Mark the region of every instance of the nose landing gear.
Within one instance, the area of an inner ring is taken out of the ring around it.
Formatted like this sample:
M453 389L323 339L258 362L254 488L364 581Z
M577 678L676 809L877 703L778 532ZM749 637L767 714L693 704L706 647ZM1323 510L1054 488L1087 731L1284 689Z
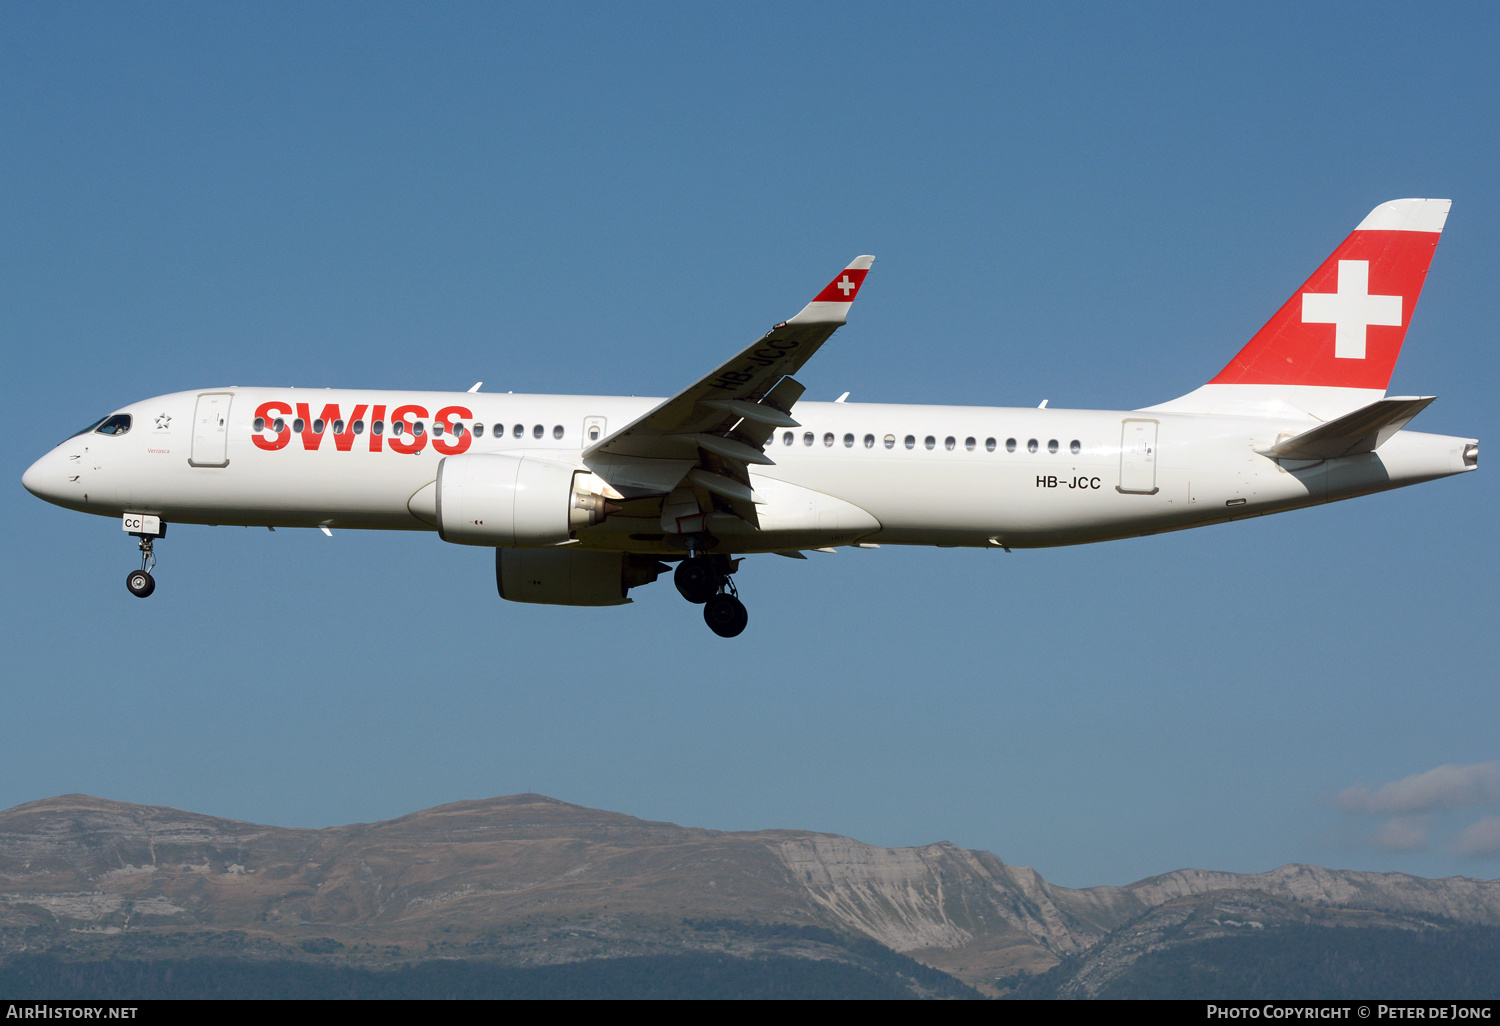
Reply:
M164 537L167 525L158 521L155 517L136 517L134 521L127 514L126 523L127 530L134 526L145 528L155 527L155 533L147 533L143 530L129 531L132 535L138 538L142 564L140 569L131 571L127 576L127 587L131 594L139 598L149 597L154 591L155 583L150 571L155 568L154 542L157 537ZM142 523L143 519L154 523Z

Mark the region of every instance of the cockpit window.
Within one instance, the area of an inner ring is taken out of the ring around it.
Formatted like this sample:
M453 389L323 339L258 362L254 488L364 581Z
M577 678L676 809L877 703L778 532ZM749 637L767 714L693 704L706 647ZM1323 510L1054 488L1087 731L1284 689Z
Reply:
M107 418L102 419L91 423L86 427L75 432L68 437L77 437L92 432L101 426Z
M107 418L99 424L95 430L98 433L110 435L120 435L128 432L131 427L132 419L129 414L116 414Z

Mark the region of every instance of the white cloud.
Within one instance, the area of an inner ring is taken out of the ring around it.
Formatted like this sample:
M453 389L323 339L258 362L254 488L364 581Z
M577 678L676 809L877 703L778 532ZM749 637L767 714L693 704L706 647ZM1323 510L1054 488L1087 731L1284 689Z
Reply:
M1376 833L1373 839L1374 846L1385 850L1404 851L1418 851L1427 849L1430 824L1425 816L1396 816L1385 822Z
M1500 858L1500 816L1488 816L1469 826L1459 834L1454 847L1454 853L1463 856L1479 858Z
M1445 765L1386 784L1373 791L1362 785L1348 788L1336 795L1335 802L1346 811L1390 815L1423 812L1446 808L1500 804L1500 761L1463 766Z

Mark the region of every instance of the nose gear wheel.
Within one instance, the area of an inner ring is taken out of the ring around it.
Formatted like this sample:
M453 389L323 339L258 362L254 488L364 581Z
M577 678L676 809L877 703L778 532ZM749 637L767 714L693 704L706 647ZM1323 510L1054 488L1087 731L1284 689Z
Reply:
M143 569L131 571L127 577L127 587L131 594L141 598L149 597L155 589L154 579L150 573Z

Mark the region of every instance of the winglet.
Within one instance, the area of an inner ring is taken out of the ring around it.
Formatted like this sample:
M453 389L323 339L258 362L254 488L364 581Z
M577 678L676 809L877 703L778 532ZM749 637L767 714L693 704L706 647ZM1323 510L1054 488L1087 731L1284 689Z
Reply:
M857 257L805 307L787 323L798 324L820 322L845 323L850 307L875 259L873 255L862 255Z

